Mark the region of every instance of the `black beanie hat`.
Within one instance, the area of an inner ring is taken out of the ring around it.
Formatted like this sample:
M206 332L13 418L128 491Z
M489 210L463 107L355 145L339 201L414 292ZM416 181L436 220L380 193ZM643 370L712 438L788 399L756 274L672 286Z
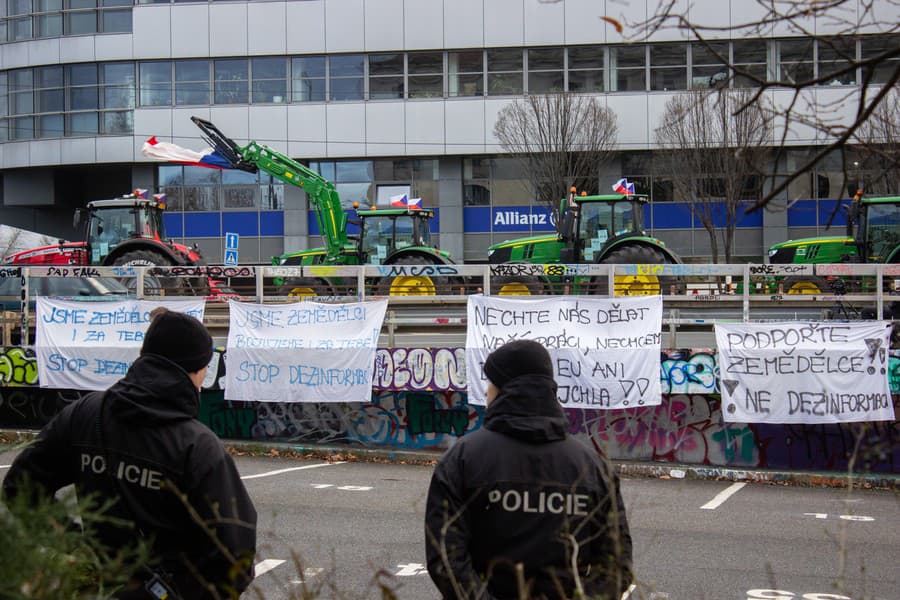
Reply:
M497 388L501 388L513 378L528 374L548 376L552 378L554 374L552 359L546 349L540 344L532 340L520 339L508 343L493 351L487 358L483 367L484 374Z
M196 372L208 365L213 353L213 342L208 330L199 320L189 315L165 309L154 317L146 332L140 354L152 354L164 357L179 365L189 373Z

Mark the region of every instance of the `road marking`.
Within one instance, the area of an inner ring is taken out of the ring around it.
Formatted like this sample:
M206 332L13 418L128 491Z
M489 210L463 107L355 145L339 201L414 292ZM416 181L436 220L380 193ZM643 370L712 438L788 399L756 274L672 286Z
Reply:
M295 585L300 584L304 584L307 580L315 577L324 571L324 568L315 568L311 567L304 569L303 573L299 579L293 579L289 582Z
M0 469L5 469L11 467L11 465L0 465Z
M621 596L621 600L628 600L630 599L632 594L636 588L636 584L631 584L627 589Z
M255 577L259 577L267 572L272 570L276 568L287 561L283 560L277 559L267 559L263 560L256 564L255 569Z
M715 496L712 500L700 507L701 509L712 510L716 509L730 497L746 485L746 482L736 482Z
M399 569L394 575L398 577L404 577L422 575L428 574L426 566L420 563L402 563L396 566Z
M337 465L346 463L346 461L336 461L338 462L324 463L283 469L240 477L243 480L253 479L277 475L290 472L308 469Z

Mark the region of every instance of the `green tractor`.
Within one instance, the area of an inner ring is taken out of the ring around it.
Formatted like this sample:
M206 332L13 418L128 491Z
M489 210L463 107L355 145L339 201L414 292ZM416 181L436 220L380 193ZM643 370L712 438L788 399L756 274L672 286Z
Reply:
M361 209L357 207L356 212L360 229L359 235L347 236L340 250L337 263L347 265L378 264L419 265L452 264L449 253L433 248L429 223L435 213L430 209L374 208ZM377 294L396 296L427 295L440 295L448 292L446 278L433 278L424 273L416 275L403 275L384 279L377 284ZM337 288L345 282L338 278L290 278L281 282L280 294L300 297L340 295ZM273 264L287 266L329 264L327 248L322 247L289 253L273 258Z
M250 172L262 171L286 183L300 187L306 192L310 205L315 212L320 233L326 246L282 255L271 259L274 265L358 265L365 264L422 266L412 275L385 277L377 283L377 293L384 295L433 295L447 293L450 283L447 277L431 277L429 267L454 263L449 254L432 246L428 221L435 215L432 210L421 209L406 201L404 208L356 210L362 230L357 238L347 233L348 218L334 184L311 169L268 147L253 141L240 147L209 121L194 116L191 121L203 131L205 138L232 167ZM297 296L339 296L338 288L356 284L342 278L318 277L314 278L300 277L274 280L280 295Z
M558 233L534 236L505 241L489 247L489 263L510 265L509 273L492 278L492 291L500 295L536 295L551 291L578 294L609 295L607 277L577 276L573 278L550 274L554 269L547 269L543 275L531 274L526 268L517 273L516 264L547 264L680 264L682 260L659 239L649 236L642 230L644 205L649 201L646 195L613 195L576 196L573 189L568 198L561 201L557 223ZM653 295L665 292L658 276L649 274L616 275L614 295Z
M785 264L862 263L895 263L900 261L900 196L866 198L858 191L848 209L847 222L847 234L843 236L817 237L791 240L771 246L768 253L770 264ZM832 288L832 284L819 277L811 276L785 277L779 284L785 294L827 294Z

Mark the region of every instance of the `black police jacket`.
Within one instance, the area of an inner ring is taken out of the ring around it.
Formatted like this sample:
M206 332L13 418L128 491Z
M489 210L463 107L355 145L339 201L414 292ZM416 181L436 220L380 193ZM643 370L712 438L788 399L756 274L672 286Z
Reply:
M15 459L2 485L6 497L17 495L26 476L50 493L74 482L78 494L118 499L109 514L136 524L137 531L103 523L96 530L102 542L112 549L133 547L138 535L153 540L153 554L161 569L170 572L183 598L212 598L197 576L216 586L219 597L235 596L252 581L256 541L256 511L232 460L215 434L197 419L200 395L182 368L163 357L145 354L135 361L125 376L107 391L91 393L64 408L41 432L37 439Z
M566 435L567 419L556 398L556 382L544 375L526 375L508 381L485 411L483 427L457 441L443 456L433 474L427 498L425 530L427 566L431 578L446 599L469 598L519 599L521 585L528 586L524 598L571 598L577 589L576 576L588 598L619 599L632 580L632 545L618 480L609 463L580 441ZM516 574L516 564L522 564L522 576Z

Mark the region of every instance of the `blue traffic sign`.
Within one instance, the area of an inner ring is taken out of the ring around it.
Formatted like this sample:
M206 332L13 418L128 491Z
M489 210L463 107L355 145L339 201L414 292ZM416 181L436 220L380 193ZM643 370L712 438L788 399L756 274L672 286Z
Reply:
M225 246L226 250L238 250L239 246L239 233L225 233Z
M234 249L226 249L225 254L224 261L225 265L232 266L237 266L238 262L238 250Z

